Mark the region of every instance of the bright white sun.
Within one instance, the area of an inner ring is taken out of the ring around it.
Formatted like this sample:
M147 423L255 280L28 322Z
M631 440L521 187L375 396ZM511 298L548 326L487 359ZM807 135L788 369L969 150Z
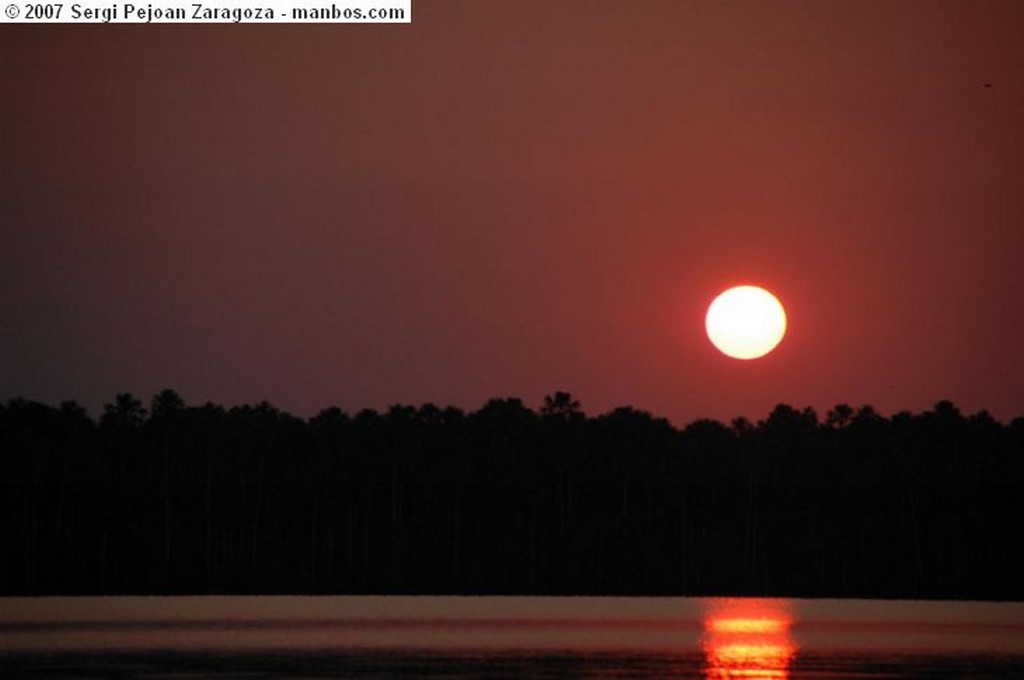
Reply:
M761 357L772 351L782 339L786 331L787 320L784 308L776 297L766 290L755 286L744 285L731 288L718 295L708 308L705 325L709 339L721 352L733 358L747 360Z

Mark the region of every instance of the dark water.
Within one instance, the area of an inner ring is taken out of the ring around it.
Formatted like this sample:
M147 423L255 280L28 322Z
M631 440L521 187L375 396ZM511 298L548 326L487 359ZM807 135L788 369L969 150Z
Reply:
M901 601L637 598L265 597L205 597L197 598L0 598L0 678L380 678L403 677L460 678L735 678L789 680L808 678L1024 678L1024 605L1017 603L962 603Z

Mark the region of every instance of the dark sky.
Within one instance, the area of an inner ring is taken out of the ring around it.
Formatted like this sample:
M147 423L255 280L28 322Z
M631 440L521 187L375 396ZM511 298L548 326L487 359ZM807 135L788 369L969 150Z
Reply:
M1024 413L1024 2L662 2L417 0L408 25L136 26L2 26L0 45L0 398L78 399L94 413L119 390L148 396L169 385L193 403L268 400L301 416L333 404L348 410L429 401L475 409L491 396L520 396L531 406L556 388L573 392L592 415L626 403L684 423L698 417L763 417L778 401L825 410L838 402L870 403L886 414L951 399L969 413L985 407L1004 420ZM704 334L703 313L715 293L735 283L760 283L777 293L789 311L789 333L775 353L754 362L733 361L715 351Z

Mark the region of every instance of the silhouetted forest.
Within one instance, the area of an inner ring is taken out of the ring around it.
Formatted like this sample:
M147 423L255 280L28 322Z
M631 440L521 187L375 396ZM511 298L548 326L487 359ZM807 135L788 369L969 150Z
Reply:
M965 417L951 402L940 402L929 412L882 417L870 407L835 406L822 420L812 409L778 405L762 422L699 420L681 429L632 407L588 418L569 394L554 393L535 411L517 399L494 399L475 412L429 405L348 414L332 407L305 421L263 403L225 408L216 404L190 406L168 389L146 405L130 394L119 394L95 422L73 401L54 407L19 399L0 406L0 594L165 593L351 593L730 594L1024 599L1021 486L1024 481L1024 417L1004 425L983 412Z

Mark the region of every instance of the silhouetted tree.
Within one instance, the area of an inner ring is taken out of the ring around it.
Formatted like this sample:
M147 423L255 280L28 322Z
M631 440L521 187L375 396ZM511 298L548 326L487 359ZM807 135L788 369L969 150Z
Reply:
M100 421L102 425L128 430L136 429L142 426L146 417L146 410L140 400L130 393L122 393L115 396L115 401L104 405L104 412Z
M842 429L850 425L853 421L855 413L854 409L849 404L839 404L829 411L826 417L826 425L833 429Z
M548 419L566 421L577 420L583 417L580 402L574 398L567 392L558 391L551 395L545 395L540 412L541 416Z

